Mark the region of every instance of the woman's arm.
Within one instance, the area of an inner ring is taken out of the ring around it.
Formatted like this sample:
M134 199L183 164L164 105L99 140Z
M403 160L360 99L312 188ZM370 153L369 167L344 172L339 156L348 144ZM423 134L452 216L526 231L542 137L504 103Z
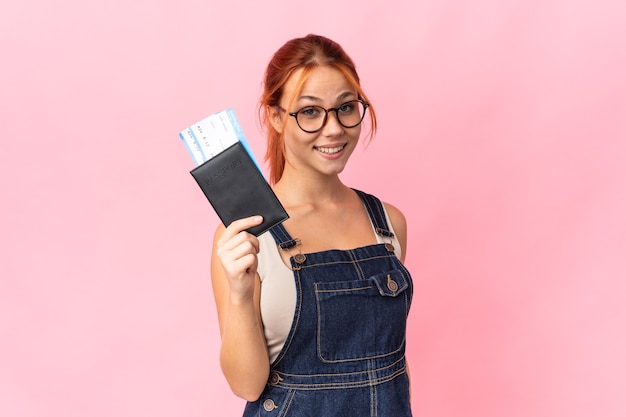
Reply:
M260 282L257 272L257 254L259 250L259 239L243 230L260 223L260 218L252 217L235 221L227 228L220 224L215 234L211 262L211 271L213 290L217 308L221 337L220 363L224 374L233 392L238 396L249 401L255 401L263 391L269 374L269 357L260 314Z

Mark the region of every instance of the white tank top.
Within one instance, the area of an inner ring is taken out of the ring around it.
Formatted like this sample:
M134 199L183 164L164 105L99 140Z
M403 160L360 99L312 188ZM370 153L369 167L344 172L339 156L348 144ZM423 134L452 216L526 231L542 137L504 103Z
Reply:
M271 233L267 232L259 236L260 248L258 259L258 271L261 281L260 307L265 336L267 342L270 361L271 364L277 357L285 342L291 327L296 305L296 290L293 272L283 262L278 247ZM397 258L401 259L401 248L397 239L393 236L392 241ZM385 208L385 215L390 232L395 232ZM386 243L383 238L374 232L378 243Z

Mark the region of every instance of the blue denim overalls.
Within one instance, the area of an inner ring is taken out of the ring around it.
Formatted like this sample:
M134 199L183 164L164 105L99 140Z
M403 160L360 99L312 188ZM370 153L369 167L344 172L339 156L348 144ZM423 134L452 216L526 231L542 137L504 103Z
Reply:
M294 255L290 260L296 285L297 297L296 308L292 326L284 346L271 367L267 386L259 399L246 405L244 417L260 416L267 417L411 417L408 380L405 362L405 345L406 323L413 292L411 277L394 253L392 244L375 244L350 250L336 250ZM365 205L376 232L385 237L391 237L381 202L373 196L357 191ZM270 230L280 248L286 249L296 244L283 226L279 225Z

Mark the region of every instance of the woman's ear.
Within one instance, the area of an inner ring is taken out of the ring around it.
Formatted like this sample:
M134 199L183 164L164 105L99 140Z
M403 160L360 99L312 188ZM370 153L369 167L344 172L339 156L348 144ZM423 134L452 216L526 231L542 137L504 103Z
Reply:
M282 134L283 127L282 112L280 108L276 106L268 106L267 111L269 120L273 128L280 134Z

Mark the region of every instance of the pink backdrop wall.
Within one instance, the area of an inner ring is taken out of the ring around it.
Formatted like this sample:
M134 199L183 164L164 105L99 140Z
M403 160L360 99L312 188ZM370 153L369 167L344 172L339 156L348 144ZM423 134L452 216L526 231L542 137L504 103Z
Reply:
M218 220L188 173L193 165L176 132L214 111L234 107L259 157L265 148L254 113L263 69L272 52L289 38L315 32L337 39L357 61L365 87L379 113L380 133L371 145L358 151L344 177L350 185L370 191L403 209L410 225L408 264L415 278L416 294L410 321L409 348L416 416L588 416L619 417L626 415L625 307L626 279L626 96L625 7L622 2L484 0L480 1L310 2L167 1L117 0L101 2L27 0L3 5L0 15L1 212L0 281L0 415L13 417L196 416L239 415L243 403L231 394L218 368L218 332L208 270L211 237Z

